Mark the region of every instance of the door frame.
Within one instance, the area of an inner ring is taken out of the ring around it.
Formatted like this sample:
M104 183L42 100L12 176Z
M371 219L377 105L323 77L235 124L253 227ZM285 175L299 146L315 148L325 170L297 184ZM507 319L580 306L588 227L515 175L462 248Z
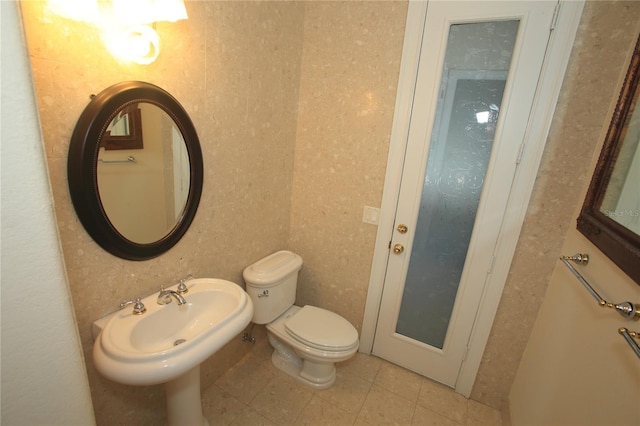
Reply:
M516 173L494 255L495 259L487 279L470 338L467 355L464 360L455 387L456 392L469 397L476 377L504 287L531 196L562 84L584 5L584 1L560 0L553 29L550 38L523 145L523 152ZM388 158L375 247L360 339L360 352L371 354L382 295L389 251L389 246L392 236L408 134L423 33L428 5L428 1L410 1L408 7L405 34Z

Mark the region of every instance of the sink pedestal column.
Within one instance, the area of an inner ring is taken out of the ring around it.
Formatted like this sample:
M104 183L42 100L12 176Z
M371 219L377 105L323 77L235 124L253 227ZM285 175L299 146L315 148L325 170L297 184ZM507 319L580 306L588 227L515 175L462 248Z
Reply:
M165 392L166 396L168 417L167 422L169 426L201 425L205 426L209 425L207 419L203 416L202 411L200 381L200 365L197 365L183 375L165 384Z

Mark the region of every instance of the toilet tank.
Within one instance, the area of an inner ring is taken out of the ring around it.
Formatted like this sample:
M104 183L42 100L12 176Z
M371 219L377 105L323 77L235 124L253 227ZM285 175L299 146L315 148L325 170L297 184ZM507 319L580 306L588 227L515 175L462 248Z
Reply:
M246 285L246 290L252 300L254 307L253 322L257 324L266 324L273 321L293 305L295 301L298 273L302 266L302 258L297 254L283 250L270 255L245 268L243 274Z

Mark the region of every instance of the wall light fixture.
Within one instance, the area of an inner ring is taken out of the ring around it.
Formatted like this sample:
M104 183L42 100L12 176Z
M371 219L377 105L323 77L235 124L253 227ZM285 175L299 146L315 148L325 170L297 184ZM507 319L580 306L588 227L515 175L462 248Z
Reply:
M125 61L131 61L141 64L151 64L157 57L160 50L159 36L152 25L157 22L165 21L172 22L189 18L183 0L47 0L48 9L52 12L65 18L92 24L100 28L106 46L113 55Z

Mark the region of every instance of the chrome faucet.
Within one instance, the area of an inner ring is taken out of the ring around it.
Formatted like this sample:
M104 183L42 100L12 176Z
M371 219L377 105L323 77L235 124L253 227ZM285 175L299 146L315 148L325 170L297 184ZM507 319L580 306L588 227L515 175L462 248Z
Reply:
M158 295L157 302L160 305L165 305L172 302L171 297L176 299L178 305L182 305L187 303L184 297L179 293L173 290L165 290L163 286L161 286L161 290Z
M136 315L140 315L146 312L146 308L139 297L138 296L135 300L131 300L123 302L120 305L120 309L121 309L129 305L133 304L133 314Z
M189 292L185 282L194 278L192 274L190 274L185 277L181 279L177 288L177 292L181 294Z

